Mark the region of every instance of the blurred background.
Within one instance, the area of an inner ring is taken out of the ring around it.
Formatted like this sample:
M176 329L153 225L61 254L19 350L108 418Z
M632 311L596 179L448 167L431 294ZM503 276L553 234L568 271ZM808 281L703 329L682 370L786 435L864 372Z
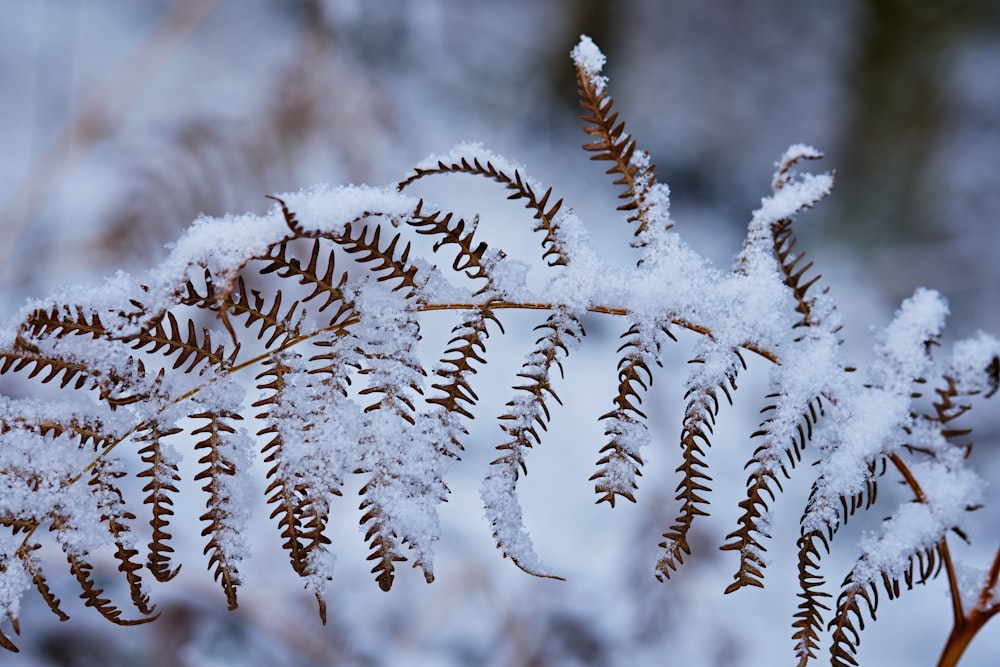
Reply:
M791 143L810 143L828 154L818 169L837 169L835 193L800 221L801 242L845 312L847 346L863 363L872 325L885 325L899 302L919 286L937 287L953 306L946 340L1000 327L1000 4L993 0L844 0L840 2L640 0L511 0L501 3L437 0L5 0L0 6L0 300L7 318L28 298L62 285L153 266L196 216L268 210L266 196L318 183L392 183L423 157L463 141L481 141L563 195L600 241L621 238L614 188L583 151L570 50L584 32L605 51L615 105L670 187L676 228L697 250L725 266L738 251L751 212L768 192L774 162ZM769 590L720 596L736 563L715 550L731 527L758 405L738 402L717 438L742 451L730 463L716 450L718 527L707 526L701 550L677 579L659 586L651 576L656 540L671 518L680 399L683 351L658 383L661 433L635 507L592 510L592 465L602 437L596 424L580 429L578 415L601 415L614 369L614 326L596 321L590 331L608 350L586 353L563 397L568 415L554 419L551 452L540 451L524 498L539 550L570 582L535 581L499 559L479 508L477 484L498 436L490 415L501 410L531 326L481 378L484 416L472 431L484 444L455 469L436 584L402 580L386 595L369 578L351 501L345 501L339 579L331 586L331 624L322 628L279 552L276 530L260 509L260 557L247 578L242 609L231 615L201 564L196 526L182 581L154 589L164 617L147 628L116 628L81 608L62 626L36 604L25 611L22 657L0 656L2 664L323 665L640 665L651 664L750 665L791 663L791 630L794 572L780 554L793 548L797 505L788 505L785 545L776 538ZM929 664L943 643L950 616L943 581L884 605L862 644L861 664ZM436 203L482 214L484 228L526 227L528 219L490 187L456 190L444 186L434 192ZM974 418L977 464L988 479L1000 480L1000 421L982 414ZM980 568L998 544L1000 495L994 489L969 561ZM962 665L992 665L1000 649L1000 627L988 626ZM855 555L848 551L828 572L835 586Z

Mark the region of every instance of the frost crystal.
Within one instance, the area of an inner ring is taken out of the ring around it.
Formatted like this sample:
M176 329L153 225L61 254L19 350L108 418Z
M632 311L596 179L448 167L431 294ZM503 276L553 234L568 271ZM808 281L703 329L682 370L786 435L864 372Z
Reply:
M606 58L590 37L584 35L571 52L571 56L574 62L590 79L596 86L598 93L602 93L607 84L607 78L600 75L606 62Z

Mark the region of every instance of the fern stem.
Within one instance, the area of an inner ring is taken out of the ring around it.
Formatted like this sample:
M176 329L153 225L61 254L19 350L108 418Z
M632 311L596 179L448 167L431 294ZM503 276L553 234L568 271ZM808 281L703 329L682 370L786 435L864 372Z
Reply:
M490 302L490 309L555 310L559 308L558 304L539 302L512 302L499 300ZM416 306L417 312L427 312L445 310L470 310L483 308L481 303L427 303ZM713 333L711 329L682 318L670 318L669 323L695 333L712 337ZM773 363L781 364L780 358L775 352L751 342L744 342L739 346L752 352ZM597 305L586 308L587 312L591 313L624 316L628 315L630 311L624 308Z

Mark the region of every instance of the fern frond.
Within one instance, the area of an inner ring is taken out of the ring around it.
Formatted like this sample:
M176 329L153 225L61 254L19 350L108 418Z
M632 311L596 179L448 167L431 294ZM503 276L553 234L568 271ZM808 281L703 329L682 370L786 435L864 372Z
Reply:
M475 155L483 152L479 146L460 146L456 151L472 153L458 157L444 157L437 159L435 165L433 159L413 169L413 173L398 184L399 189L403 189L416 181L430 175L456 173L471 174L488 178L502 185L512 193L507 198L513 200L524 199L525 208L533 212L533 219L538 221L532 231L544 233L542 258L550 266L562 266L568 264L569 258L560 236L558 213L563 203L561 197L550 206L548 202L552 194L552 187L546 188L541 197L537 193L542 187L523 175L518 168L509 165L495 166L499 159L491 154Z
M446 412L458 414L469 419L475 418L469 409L477 403L478 396L469 383L469 376L477 372L474 364L485 364L485 341L489 336L488 325L492 322L503 331L502 325L488 304L467 315L451 332L453 336L447 343L448 347L445 351L439 366L433 372L441 381L430 386L444 395L427 397L427 402L438 406ZM463 448L461 443L456 442L453 449L457 452Z
M857 665L856 657L866 616L875 621L879 599L878 592L879 584L890 600L899 596L901 591L901 577L907 590L918 584L923 584L936 576L942 564L938 551L939 545L935 544L928 547L918 549L908 555L905 568L896 575L883 570L859 581L854 580L859 567L865 564L866 556L862 556L858 564L845 580L836 605L836 614L827 628L832 631L831 662L834 666ZM862 608L861 601L865 603Z
M280 474L280 461L284 442L277 424L272 423L259 431L258 435L273 437L261 448L265 457L264 462L271 465L267 474L268 479L274 478L265 491L268 504L276 505L269 518L281 517L278 524L282 530L281 535L285 540L283 547L288 552L293 569L301 576L305 574L308 554L303 543L303 535L300 498L306 489ZM280 356L270 358L264 371L257 377L258 381L270 377L270 382L263 382L258 385L259 389L268 391L269 395L254 403L254 407L265 407L269 410L260 414L257 418L266 419L270 416L271 406L275 406L281 401L286 385L286 376L292 371Z
M537 576L552 577L543 573L523 526L519 502L516 497L516 486L521 474L528 473L525 461L526 452L541 441L539 430L546 430L550 417L548 398L561 402L551 385L551 373L557 367L562 374L562 361L585 334L577 317L567 309L561 308L549 316L546 322L535 328L548 331L536 340L535 348L527 357L517 375L528 382L513 388L518 392L507 404L508 411L499 418L501 430L508 436L505 442L495 448L504 454L491 462L491 470L483 484L482 492L487 518L490 522L498 548L524 571Z
M388 590L394 581L395 563L404 560L403 544L414 555L413 566L421 568L427 583L434 579L431 545L438 537L437 505L445 500L447 489L442 478L442 467L448 457L443 448L431 438L434 428L428 423L432 416L416 410L415 398L423 393L425 372L415 350L419 337L419 323L408 302L394 295L383 293L361 313L374 337L362 343L363 365L360 373L369 384L358 392L360 396L372 396L377 400L365 407L358 441L367 449L356 472L370 475L361 492L363 516L361 524L371 548L370 560L377 561L372 570L383 589ZM370 296L362 295L358 298L364 302ZM384 335L391 329L394 337Z
M709 467L704 458L706 448L711 446L711 436L720 406L717 392L721 390L731 405L739 369L746 369L746 363L738 350L731 350L734 359L724 365L723 378L716 383L707 382L702 379L688 388L684 397L688 402L684 413L681 438L682 464L675 470L683 476L677 488L678 493L676 497L682 504L674 523L663 536L665 541L659 545L663 552L656 565L655 574L660 581L667 579L672 571L682 564L684 556L691 554L688 536L692 525L697 516L708 515L701 507L709 502L705 496L711 489L706 485L712 479L705 471ZM691 361L695 364L706 364L706 358L699 357Z
M50 588L41 568L41 562L31 553L40 548L41 544L25 541L21 548L17 550L17 555L22 561L26 570L32 577L32 582L49 609L55 614L60 621L66 621L70 617L61 609L61 600L57 598Z
M39 308L28 315L21 327L21 333L35 339L52 336L59 337L66 335L80 335L89 336L95 339L105 336L107 332L97 312L87 313L82 306L77 305L74 309L67 306L54 305L49 308Z
M585 51L596 48L588 38L583 38L573 52L576 68L579 101L584 113L580 118L584 122L583 131L594 140L584 144L583 149L596 154L589 159L612 162L606 173L619 176L613 183L625 187L619 198L625 200L617 209L629 213L628 222L637 224L634 235L640 239L633 244L643 248L648 242L644 237L651 231L656 232L672 228L666 209L669 197L667 190L657 182L655 167L644 150L637 150L636 140L625 131L625 123L613 110L613 99L607 94L605 77L600 76L600 69L603 65L603 55L599 67Z
M607 420L605 435L610 437L609 441L599 452L604 455L597 462L598 470L589 480L596 481L595 492L601 495L596 502L608 502L613 508L617 495L635 503L633 491L637 488L636 477L641 476L642 459L639 451L649 440L645 413L637 407L642 403L642 395L651 387L653 380L650 364L662 365L660 359L661 342L655 333L658 331L675 340L666 325L650 327L634 324L622 337L627 340L618 348L617 353L625 352L618 364L618 392L614 399L615 409L601 416L600 420Z
M172 537L166 530L173 515L173 494L179 493L175 484L181 480L174 457L167 454L169 446L162 440L183 431L177 427L162 428L158 424L150 423L136 437L137 442L146 443L138 452L141 460L147 466L135 476L149 479L141 491L148 494L142 502L151 506L152 517L149 523L153 530L149 548L147 567L157 580L163 582L173 579L182 567L171 568L171 555L175 550L169 543Z
M141 565L132 559L140 553L132 546L130 531L125 521L134 520L136 515L124 509L125 501L120 490L113 481L126 476L125 471L112 468L107 457L98 460L92 469L89 484L95 489L94 493L106 499L101 503L104 513L100 518L106 527L115 549L114 557L119 563L118 570L123 573L133 605L139 613L148 616L154 613L156 607L150 606L148 593L144 591L140 573Z
M287 257L289 242L285 242L275 245L266 258L268 264L259 271L264 275L273 273L282 278L296 278L300 284L311 288L312 292L303 299L304 304L323 296L323 300L317 311L322 312L334 304L339 304L336 313L332 316L331 321L340 320L344 314L350 310L351 304L344 290L348 277L347 271L343 273L339 279L335 279L335 261L332 249L325 256L324 262L326 267L320 272L320 261L321 253L324 249L320 239L314 239L308 262L304 267L297 257ZM277 314L277 310L273 310L265 317L258 304L255 310L247 311L250 315L262 313L250 321L260 318L265 322L259 337L271 326L280 326L273 316ZM288 313L280 322L286 326L292 321L290 308ZM276 338L273 334L267 346ZM255 290L254 297L256 303L258 294ZM246 294L246 289L240 289L241 293Z
M791 291L796 303L796 310L801 316L795 327L814 325L813 314L814 298L807 293L818 282L820 275L807 276L807 272L814 266L811 261L801 264L805 253L794 253L796 240L791 219L786 218L773 223L771 227L774 249L785 284Z
M243 419L237 413L208 411L191 415L193 419L207 420L206 424L193 431L192 435L205 435L204 439L194 445L195 450L207 450L198 463L205 467L193 477L195 481L206 480L203 490L208 494L207 511L198 518L202 521L207 521L209 525L202 530L202 537L210 537L203 551L209 557L208 569L215 567L214 578L222 586L230 610L237 607L237 589L241 581L237 565L241 543L234 524L243 518L235 515L235 483L227 482L238 474L233 444L229 440L237 431L228 421Z
M0 376L9 372L26 372L29 379L37 378L38 383L46 384L58 379L61 390L71 386L76 390L97 390L99 399L106 402L113 409L148 398L152 390L143 363L126 352L127 348L113 349L117 356L105 357L105 361L112 357L115 362L102 368L92 359L78 358L74 353L61 349L59 337L31 342L18 335L11 347L0 349ZM115 348L121 344L108 340L108 345Z
M187 319L186 333L182 335L181 326L173 312L167 311L164 318L155 322L151 328L129 339L134 340L133 349L154 353L163 350L163 354L168 357L176 353L178 357L174 360L173 369L178 371L190 358L190 363L184 372L189 374L202 362L215 366L222 366L231 362L238 350L238 346L234 346L234 351L227 356L224 346L213 347L210 330L202 328L200 338L194 320ZM164 324L163 319L168 323L169 330Z
M738 505L742 511L738 520L739 528L726 536L727 541L720 549L740 551L740 561L738 570L734 575L734 582L725 590L728 594L748 585L763 588L763 570L767 566L761 554L767 550L760 541L770 537L769 520L769 502L776 500L776 493L783 491L778 471L786 478L790 479L790 471L802 459L802 452L813 436L813 428L820 417L824 414L822 397L817 396L808 402L797 423L790 443L784 444L777 442L773 429L776 416L768 417L751 437L762 437L766 440L757 448L745 467L753 470L747 480L747 495ZM779 409L776 403L762 408L761 413L774 413ZM784 398L780 393L770 395L771 400ZM784 424L779 424L779 430L784 431Z
M801 520L802 528L798 543L798 575L799 591L797 595L801 600L793 622L795 646L795 654L799 659L799 667L804 667L810 659L815 658L820 635L823 631L823 612L831 609L820 599L833 597L823 590L825 579L819 573L822 556L819 545L823 546L823 552L830 554L830 544L840 527L846 525L850 517L860 508L869 508L875 501L877 493L876 477L885 473L887 464L884 456L868 464L867 478L860 492L849 497L830 498L822 492L824 481L822 477L814 482ZM847 629L846 625L841 631L841 636L846 637L854 632L853 628ZM840 622L847 624L852 620L845 616ZM823 521L815 522L817 516L825 517Z
M106 430L106 425L99 419L87 420L73 415L64 419L52 418L43 418L38 415L32 415L30 419L22 416L13 416L6 418L0 418L0 435L14 428L26 429L36 432L42 436L48 436L57 437L65 434L79 440L81 446L91 444L95 452L110 445L114 439Z
M833 596L822 589L826 579L819 572L822 555L818 545L822 544L827 554L830 549L829 539L820 531L813 531L800 536L797 542L798 552L797 562L799 591L796 596L801 599L792 626L795 631L792 637L795 643L795 657L799 659L798 667L805 667L810 659L816 658L819 647L820 635L824 629L823 613L831 608L821 600Z
M479 293L489 289L491 275L484 263L484 256L488 248L488 243L475 241L474 237L479 218L475 218L467 225L466 221L450 212L437 211L430 213L422 213L422 199L408 224L412 226L422 235L433 235L441 237L433 244L433 251L436 252L446 245L458 246L456 256L451 267L457 272L464 272L469 279L486 279L487 283L481 288Z
M26 371L29 379L38 377L41 383L48 383L58 378L60 388L65 388L72 383L73 388L78 390L87 386L91 387L96 386L91 370L86 364L77 361L43 353L36 345L19 340L12 348L0 351L0 374Z
M35 551L41 548L40 544L29 539L35 527L24 525L23 531L29 534L13 552L0 555L0 571L9 577L8 584L26 589L34 585L49 609L62 621L68 620L69 616L61 609L61 601L53 594L43 573L40 559L34 555ZM8 589L3 596L4 607L0 612L10 620L13 632L20 635L18 611L19 601L11 595L17 591ZM20 649L0 630L0 647L16 653ZM22 527L4 521L4 525L12 527L15 535L22 531Z
M536 340L536 348L526 359L517 375L529 383L513 387L517 391L523 392L507 403L509 411L499 418L501 429L510 436L508 441L500 445L495 449L507 453L490 464L508 466L515 471L515 480L521 471L526 474L525 450L542 441L538 429L546 430L550 417L546 396L562 404L551 383L551 372L555 367L563 374L562 359L569 354L570 345L575 345L585 333L578 320L563 308L549 316L546 322L537 326L536 330L549 330L546 334Z
M832 642L831 647L831 666L836 667L858 667L856 657L860 640L860 633L864 628L864 621L866 616L874 620L878 602L877 584L871 583L864 586L849 586L842 591L837 601L837 613L827 629L831 631ZM860 605L863 601L866 610Z
M82 590L80 596L88 607L92 607L106 619L117 625L126 626L131 626L143 624L156 620L158 614L135 619L125 619L121 618L122 611L107 598L102 597L105 591L97 586L92 576L93 565L87 561L85 557L68 551L66 555L70 566L70 570L76 579Z
M397 541L397 537L388 526L381 509L371 499L366 498L359 507L364 513L361 519L361 523L365 532L364 539L369 543L370 555L366 558L370 561L375 561L375 565L371 569L381 590L389 591L394 583L395 575L395 563L404 562L408 559L402 554ZM361 494L367 494L377 487L366 484L361 490ZM428 577L429 583L433 577Z
M587 229L550 187L531 180L520 166L470 143L423 161L395 187L320 187L288 195L266 214L197 220L145 286L122 273L102 288L72 288L25 308L21 320L0 333L0 371L49 394L65 388L66 400L0 398L0 614L17 634L21 595L33 586L58 618L67 617L43 573L39 541L46 529L65 555L87 605L118 625L147 622L156 612L145 591L132 509L123 494L140 486L151 515L146 567L157 581L171 580L178 572L172 537L181 480L175 443L193 447L205 503L202 534L208 568L235 609L247 539L254 454L260 448L266 472L265 499L292 570L315 597L325 622L327 587L333 579L332 510L350 475L360 475L360 526L379 587L389 590L404 560L434 580L433 548L440 535L439 505L447 500L446 472L463 451L479 401L472 378L487 360L487 338L502 326L500 311L543 316L498 422L502 437L480 490L497 549L528 574L554 578L539 561L526 528L519 491L530 450L543 443L558 398L555 374L584 337L584 317L625 320L609 410L600 417L605 438L592 479L598 502L634 501L650 431L644 405L672 328L680 327L699 339L685 386L676 516L664 534L654 576L666 580L692 552L694 523L708 513L711 480L708 456L723 395L730 401L748 349L770 364L771 393L758 430L736 526L720 548L739 553L739 568L725 592L763 584L772 505L809 446L817 459L798 539L798 609L792 622L796 659L804 667L832 635L833 664L856 664L862 626L875 616L879 593L892 597L947 570L959 640L948 638L951 654L995 612L1000 553L983 581L977 605L966 615L945 537L952 531L965 538L964 518L981 500L981 480L965 466L967 430L955 421L971 408L970 397L1000 392L1000 340L986 334L960 342L943 369L930 353L942 334L948 306L940 294L922 288L904 302L889 326L877 333L872 367L856 376L841 360L838 313L796 244L792 218L830 194L834 174L795 174L798 162L820 157L816 149L796 144L780 159L770 195L755 210L731 273L722 272L669 230L669 192L613 107L599 49L585 36L573 52L588 154L608 164L639 266L617 267L591 246ZM533 265L484 240L478 215L463 217L400 192L423 178L460 173L490 180L526 208L541 239L542 286ZM854 514L871 508L890 462L913 492L916 501L898 508L877 534L862 537L862 555L847 576L834 606L822 573L834 537ZM98 584L96 556L109 551L140 620L127 620ZM458 319L430 367L420 345L424 324L442 314ZM255 441L237 424L251 413L256 411ZM215 316L232 339L221 344L216 326L201 323ZM140 459L134 480L119 455ZM17 650L9 636L0 631L0 647ZM236 359L246 341L254 351ZM925 387L943 377L931 396Z
M344 441L356 437L343 410L329 428L323 414L326 408L346 408L346 365L322 365L317 369L305 364L293 353L285 351L269 359L263 372L257 377L258 387L265 396L253 404L265 411L256 416L266 424L257 434L271 437L263 449L270 482L265 492L268 504L273 506L271 518L276 518L293 571L306 580L306 586L315 596L319 605L321 618L325 619L325 586L333 570L321 561L328 556L325 546L331 543L325 532L330 513L330 497L343 495L341 489L349 465L347 448L339 443L338 436ZM334 351L318 360L345 359Z
M375 265L368 268L372 275L378 275L377 281L399 281L392 290L407 289L407 295L414 295L421 288L416 279L417 267L407 263L411 245L407 242L397 256L397 246L402 234L396 233L385 247L380 247L382 226L374 226L371 237L368 239L369 225L361 225L357 232L357 236L352 236L354 229L351 224L347 224L343 233L334 239L347 253L359 255L355 260L362 264L375 262ZM378 274L384 271L388 273Z
M282 291L277 289L269 307L258 289L248 290L241 275L237 280L226 307L235 315L243 316L245 328L250 328L260 322L260 328L257 334L258 340L263 340L266 348L272 348L279 339L284 341L299 334L300 326L296 316L301 316L298 301L293 302L282 315ZM269 338L263 339L270 332Z

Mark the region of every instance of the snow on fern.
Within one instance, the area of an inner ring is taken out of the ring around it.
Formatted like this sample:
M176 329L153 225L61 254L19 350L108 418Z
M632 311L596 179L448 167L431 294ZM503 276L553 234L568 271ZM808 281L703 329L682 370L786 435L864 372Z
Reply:
M130 624L155 618L144 575L165 583L177 573L171 531L180 479L179 458L192 456L206 511L200 515L205 558L230 607L236 607L248 548L255 456L265 463L267 507L290 565L325 613L337 553L327 531L351 476L361 476L359 523L379 587L390 590L401 562L409 562L432 582L441 503L448 499L447 477L465 449L484 446L469 437L468 420L490 409L498 414L499 444L479 489L486 520L499 551L532 575L552 577L531 544L518 485L561 402L557 388L587 341L583 321L601 317L618 327L617 363L609 374L593 477L598 502L637 501L642 468L650 442L665 439L649 422L649 391L680 335L696 336L684 379L675 518L664 528L654 575L664 580L698 552L692 531L711 509L714 425L737 395L751 354L770 364L764 413L757 431L738 523L723 547L739 558L729 590L764 585L765 549L782 476L808 475L812 489L801 519L798 566L801 604L794 622L798 658L813 659L821 633L829 631L834 661L849 664L857 650L863 601L874 616L870 587L924 583L936 574L926 563L940 562L954 575L946 537L970 528L967 515L983 499L983 481L968 467L966 431L950 423L1000 387L1000 341L985 332L954 344L942 362L935 355L948 311L944 297L919 288L875 338L871 359L859 364L843 357L836 301L795 246L798 218L833 190L833 174L799 173L802 163L822 157L812 146L792 145L777 162L771 193L751 215L746 238L731 267L716 267L684 242L683 222L670 219L670 192L612 107L602 53L584 36L573 52L588 150L618 185L619 225L634 262L613 266L591 242L586 219L520 165L473 143L422 160L394 186L312 187L278 196L268 214L198 218L160 266L139 277L119 273L101 286L65 288L26 305L0 332L0 372L61 398L0 399L0 606L15 630L22 594L33 586L58 618L66 617L34 553L46 539L62 550L88 604L114 623ZM482 177L525 206L524 224L539 240L535 255L517 256L480 237L478 217L466 218L415 195L423 181L451 174ZM873 502L879 476L896 473L913 495L861 544L863 550L831 610L819 570L841 525ZM518 367L507 369L512 390L505 406L481 405L475 378L512 309L534 319L535 335ZM134 618L100 595L89 558L110 544L127 589ZM997 574L986 575L972 620L992 616ZM422 341L427 321L445 315L454 324L446 340ZM143 484L138 503L124 480L131 473ZM144 521L154 529L147 545L136 537ZM542 289L527 280L529 270L543 274ZM0 646L16 648L0 629Z

